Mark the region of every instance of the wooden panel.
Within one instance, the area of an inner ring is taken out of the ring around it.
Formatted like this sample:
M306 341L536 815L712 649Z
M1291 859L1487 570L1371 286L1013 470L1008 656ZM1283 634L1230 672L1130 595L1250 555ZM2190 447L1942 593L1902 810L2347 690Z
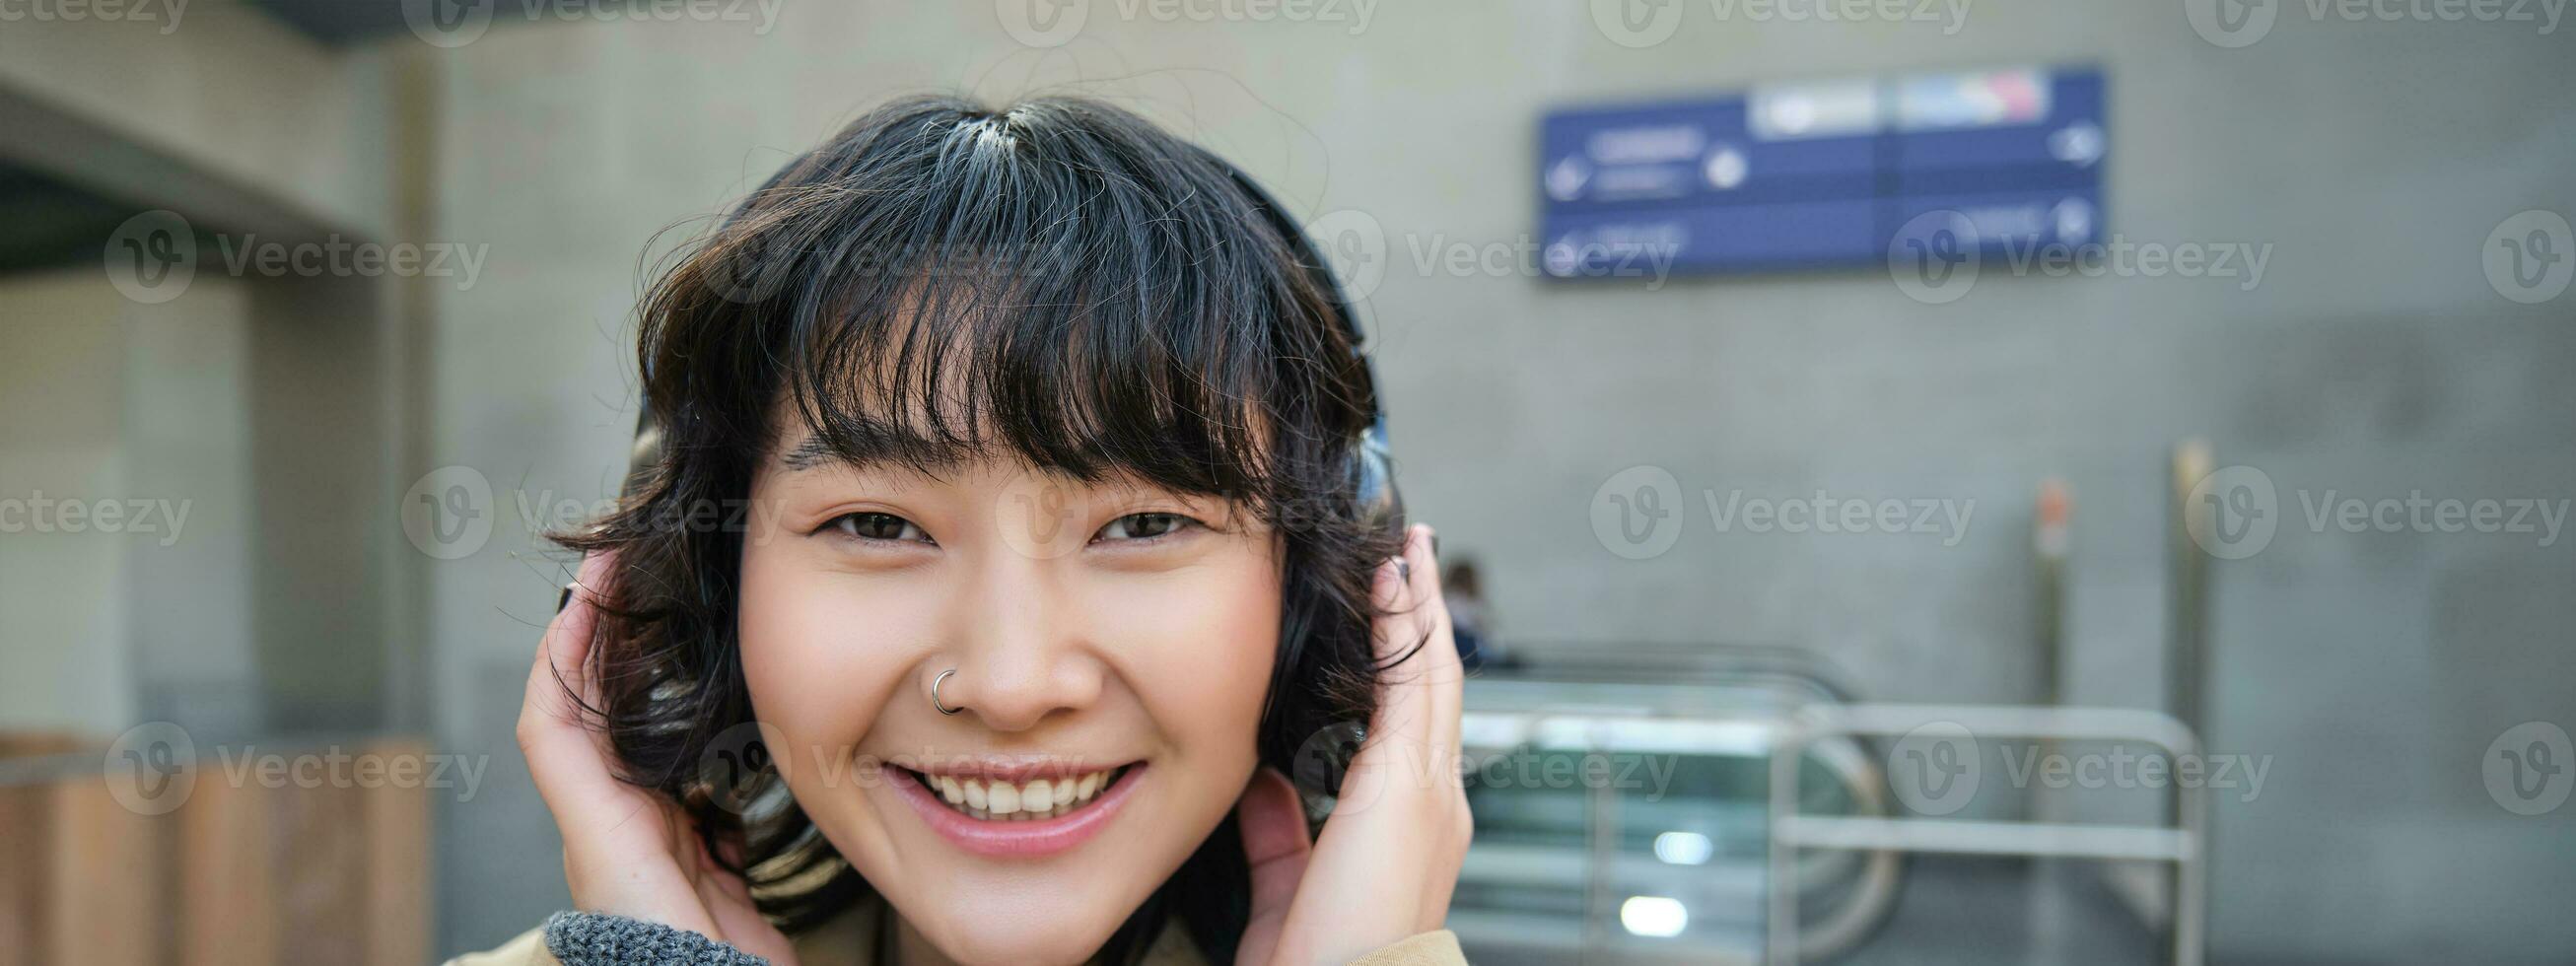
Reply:
M29 732L0 732L0 759L14 759L65 754L95 749L98 745L67 734Z
M243 748L245 754L282 756L286 770L229 770L210 757L180 779L191 782L184 804L166 815L144 816L122 806L97 768L68 767L52 780L0 787L0 966L54 964L237 966L313 963L420 966L429 955L430 793L421 787L396 787L396 774L416 786L426 768L427 745L414 739L383 739L295 749ZM297 760L309 754L322 767L298 769Z
M50 787L39 785L0 787L0 964L31 964L51 962L49 884L51 873L52 810Z
M367 882L369 935L365 962L371 966L418 966L426 962L430 949L430 809L427 789L387 787L370 792L366 799ZM398 756L422 757L428 753L427 745L419 741L393 740L379 743L374 750L390 760Z
M146 966L167 961L163 951L170 934L162 900L167 866L162 845L164 827L174 824L162 818L137 814L115 801L103 776L82 776L52 785L53 908L49 917L57 963Z
M275 793L254 781L233 788L218 766L201 775L187 804L174 814L181 817L180 877L182 888L179 962L192 966L273 966L279 962L277 895L272 810Z
M325 784L312 788L290 787L273 796L276 838L271 844L276 877L279 952L283 963L356 963L362 956L367 901L363 817L365 796L376 793L350 784Z

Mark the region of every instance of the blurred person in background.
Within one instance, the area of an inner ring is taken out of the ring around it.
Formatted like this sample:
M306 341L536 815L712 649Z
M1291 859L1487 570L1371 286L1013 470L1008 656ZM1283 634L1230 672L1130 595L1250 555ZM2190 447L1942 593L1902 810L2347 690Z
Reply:
M1499 665L1508 663L1491 630L1491 615L1481 592L1481 578L1475 560L1463 557L1448 565L1442 577L1444 601L1452 621L1453 631L1461 661L1468 670L1477 670L1490 664Z

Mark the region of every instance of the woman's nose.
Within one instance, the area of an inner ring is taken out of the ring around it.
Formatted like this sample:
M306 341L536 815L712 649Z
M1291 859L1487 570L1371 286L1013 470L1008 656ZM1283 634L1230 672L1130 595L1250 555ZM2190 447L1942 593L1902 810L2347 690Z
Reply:
M971 591L960 595L956 672L941 689L942 703L975 716L984 725L998 731L1026 731L1055 715L1090 708L1100 698L1106 671L1086 636L1087 624L1060 560L1037 558L997 547L992 560L977 568Z

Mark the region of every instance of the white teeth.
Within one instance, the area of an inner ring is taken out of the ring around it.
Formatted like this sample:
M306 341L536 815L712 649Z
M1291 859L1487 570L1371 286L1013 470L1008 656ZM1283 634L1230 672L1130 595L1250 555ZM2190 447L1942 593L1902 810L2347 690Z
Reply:
M971 778L961 779L945 776L924 776L936 793L953 807L977 819L993 821L1032 820L1062 816L1090 800L1117 778L1115 770L1053 779L1036 779L1020 785Z

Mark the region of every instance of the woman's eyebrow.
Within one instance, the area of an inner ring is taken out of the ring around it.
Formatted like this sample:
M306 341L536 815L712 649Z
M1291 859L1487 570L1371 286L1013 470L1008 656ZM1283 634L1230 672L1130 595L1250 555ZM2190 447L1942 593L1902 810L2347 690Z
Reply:
M800 472L831 464L851 465L855 462L836 450L819 436L809 436L782 454L781 461L789 470Z
M961 466L964 458L918 438L866 440L853 444L860 448L837 447L821 435L810 435L780 454L780 463L793 473L827 467L854 469L897 468L932 475Z

